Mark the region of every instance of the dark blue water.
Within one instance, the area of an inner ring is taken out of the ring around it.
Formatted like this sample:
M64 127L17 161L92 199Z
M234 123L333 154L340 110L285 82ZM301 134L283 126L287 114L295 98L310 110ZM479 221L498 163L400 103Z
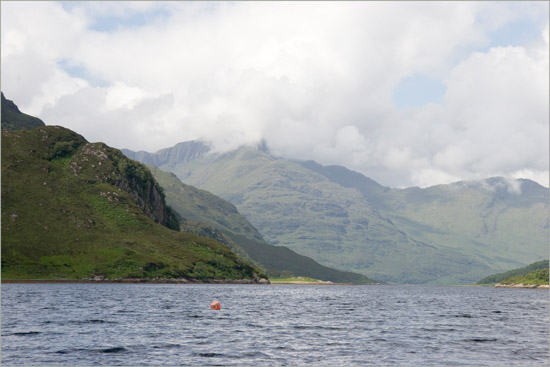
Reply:
M393 365L416 366L441 365L547 365L549 361L548 290L459 287L232 285L72 284L2 284L1 353L2 365L241 365L267 366L282 365ZM209 305L215 298L223 305L220 311L210 310Z

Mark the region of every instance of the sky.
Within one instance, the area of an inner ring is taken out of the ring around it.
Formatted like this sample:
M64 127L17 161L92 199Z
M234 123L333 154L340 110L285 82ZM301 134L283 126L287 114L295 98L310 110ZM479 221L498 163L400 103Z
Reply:
M347 166L389 187L429 186L496 176L530 179L549 187L549 2L445 2L247 2L1 2L1 7L1 88L7 98L13 100L23 112L39 117L49 125L60 125L76 131L92 142L103 142L114 147L153 152L189 140L200 139L211 143L215 152L225 152L243 145L256 145L263 141L274 155L284 158Z

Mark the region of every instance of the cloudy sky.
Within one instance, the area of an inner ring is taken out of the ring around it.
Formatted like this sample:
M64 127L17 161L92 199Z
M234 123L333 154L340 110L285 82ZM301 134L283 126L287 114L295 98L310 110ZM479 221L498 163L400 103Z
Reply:
M1 2L1 89L24 112L41 117L47 124L63 125L80 133L90 141L102 141L114 147L153 151L184 141L201 138L214 144L216 151L225 151L243 144L256 144L264 139L272 153L290 159L313 159L320 163L345 165L391 187L423 186L496 176L530 178L548 187L549 144L549 2L233 2Z

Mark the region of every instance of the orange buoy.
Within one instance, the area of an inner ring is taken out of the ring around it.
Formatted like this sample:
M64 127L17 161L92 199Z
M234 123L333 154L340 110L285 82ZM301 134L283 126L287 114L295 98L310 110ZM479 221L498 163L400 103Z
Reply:
M213 301L210 306L212 308L210 309L216 310L220 310L221 308L221 306L219 302L217 301Z

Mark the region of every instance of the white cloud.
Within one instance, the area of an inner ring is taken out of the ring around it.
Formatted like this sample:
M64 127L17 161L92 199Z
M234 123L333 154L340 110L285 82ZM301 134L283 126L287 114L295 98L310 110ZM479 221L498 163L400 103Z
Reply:
M511 178L505 178L502 180L495 180L487 179L475 181L466 184L473 185L479 185L483 188L488 191L495 192L504 190L516 195L520 195L522 192L521 183L522 182Z
M141 102L146 95L145 91L137 87L131 87L127 85L123 82L115 82L112 86L108 88L105 100L105 107L110 110L119 109L121 108L130 110L134 108L139 102Z
M432 186L436 183L448 183L457 182L461 180L461 176L455 176L445 171L435 168L420 168L422 169L416 170L412 173L412 178L416 186L423 187Z
M59 4L44 2L11 2L2 4L2 15L1 19L2 35L1 41L2 49L1 61L2 71L2 89L6 95L28 113L39 115L42 107L46 104L55 102L61 95L74 92L84 85L83 80L71 80L58 69L56 64L58 60L71 55L74 49L78 45L80 36L85 32L86 22L81 18L72 16L64 11Z
M539 183L547 187L549 186L549 176L548 171L542 170L521 169L511 174L510 177L516 179L529 179Z
M390 3L384 2L259 2L82 2L63 7L57 3L25 3L7 2L2 4L2 91L24 111L76 130L90 140L102 140L116 147L154 151L187 140L202 137L213 142L216 149L222 151L265 139L272 152L292 159L313 159L325 164L342 164L390 186L426 185L498 175L513 177L521 172L538 181L548 172L548 23L540 38L522 47L489 48L491 33L512 20L539 22L541 11L549 12L547 3L533 3L520 7L513 3L473 2ZM447 89L443 106L431 105L397 111L392 100L393 90L402 78L419 73L445 82ZM102 81L99 85L60 70L59 60L66 60L85 69L87 77ZM120 17L121 24L105 33L90 29L99 19ZM148 19L150 14L155 20L128 25L134 19Z
M445 97L446 121L453 130L453 136L449 136L448 146L435 155L434 164L448 170L457 172L466 177L475 177L482 173L488 175L494 174L509 175L518 169L548 170L548 60L532 58L523 47L508 47L506 48L494 48L485 53L476 53L453 69L447 82L448 89Z

